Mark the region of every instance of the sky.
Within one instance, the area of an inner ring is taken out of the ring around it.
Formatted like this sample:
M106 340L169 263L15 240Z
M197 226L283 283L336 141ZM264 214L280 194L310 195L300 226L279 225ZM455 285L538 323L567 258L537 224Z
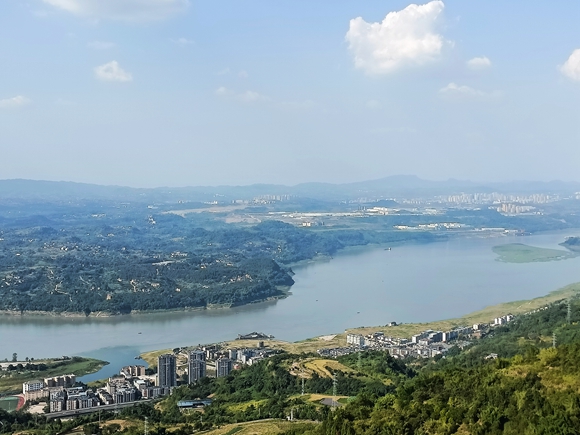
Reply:
M269 183L288 184L316 181L344 183L407 173L434 180L453 178L478 181L551 180L580 181L580 2L569 0L558 2L455 0L414 3L395 0L211 0L1 0L0 13L0 179L18 178L71 181L141 187Z

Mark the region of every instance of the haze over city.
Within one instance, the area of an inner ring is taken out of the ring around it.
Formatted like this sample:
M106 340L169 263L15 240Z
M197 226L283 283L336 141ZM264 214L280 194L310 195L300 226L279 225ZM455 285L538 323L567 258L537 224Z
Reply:
M548 2L438 1L415 5L400 1L339 2L139 0L124 2L109 0L8 0L0 5L0 147L5 163L0 178L23 178L126 185L136 187L268 183L292 184L309 181L348 182L401 174L414 174L427 179L454 178L493 181L519 179L580 181L577 169L579 156L580 38L577 23L580 3L560 2L557 7Z
M179 435L576 434L580 425L580 111L580 2L363 0L237 0L0 0L0 383L0 435Z

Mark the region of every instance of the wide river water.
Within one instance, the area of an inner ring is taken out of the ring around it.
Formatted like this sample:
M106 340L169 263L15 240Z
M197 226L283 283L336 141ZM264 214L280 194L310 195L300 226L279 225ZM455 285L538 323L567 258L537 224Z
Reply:
M117 372L122 365L135 363L134 356L144 351L231 340L241 333L256 331L274 335L278 339L292 341L339 332L358 326L383 325L390 321L405 322L424 322L460 316L502 302L538 297L571 283L580 282L580 257L566 260L541 263L516 264L498 262L492 250L494 245L517 242L542 247L564 249L558 246L567 236L580 235L580 229L521 237L459 238L439 243L397 246L390 251L375 247L342 253L327 261L313 262L294 268L296 282L289 297L274 302L255 304L231 309L133 315L108 318L69 318L0 316L0 359L9 358L17 351L21 361L26 356L36 358L65 355L80 355L96 357L112 363L98 373L81 378L86 381L102 378Z

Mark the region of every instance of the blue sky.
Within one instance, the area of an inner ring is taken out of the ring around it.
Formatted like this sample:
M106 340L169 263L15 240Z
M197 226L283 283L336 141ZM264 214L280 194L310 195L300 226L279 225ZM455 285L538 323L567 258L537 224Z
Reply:
M549 2L441 1L412 4L400 1L314 1L76 0L4 0L0 6L0 146L3 159L0 178L27 178L141 186L276 183L292 184L308 181L348 182L399 174L414 174L430 179L462 178L475 180L556 179L580 181L580 50L580 2L562 1L555 7Z

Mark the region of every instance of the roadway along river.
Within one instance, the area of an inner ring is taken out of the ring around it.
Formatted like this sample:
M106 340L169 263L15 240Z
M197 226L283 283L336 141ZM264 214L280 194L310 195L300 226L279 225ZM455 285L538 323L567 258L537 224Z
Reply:
M88 355L109 361L113 363L98 374L85 377L84 381L101 378L118 371L120 365L134 363L134 356L143 351L233 339L240 333L258 331L273 335L280 339L294 341L365 325L381 325L390 321L405 322L422 322L459 316L497 303L540 296L565 285L580 281L580 258L543 263L511 264L496 261L491 248L498 244L517 242L543 247L557 248L567 235L580 235L580 230L549 233L524 237L466 238L439 243L395 247L391 251L375 248L340 254L330 261L311 263L297 268L291 296L283 300L225 310L150 314L104 318L67 318L0 317L0 359L9 358L16 351L20 358L68 355Z

